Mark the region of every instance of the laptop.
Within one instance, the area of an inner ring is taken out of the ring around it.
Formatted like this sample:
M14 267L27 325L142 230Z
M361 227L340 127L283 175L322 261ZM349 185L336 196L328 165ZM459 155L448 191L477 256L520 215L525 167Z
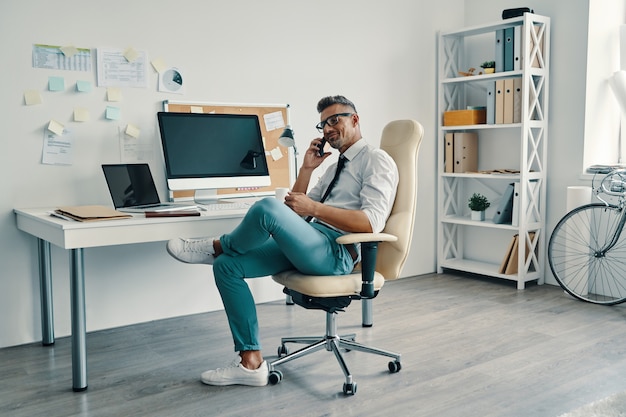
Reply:
M148 163L137 163L135 164L103 164L102 167L105 178L115 209L122 212L139 213L150 211L165 211L197 209L196 205L186 205L179 203L161 203Z

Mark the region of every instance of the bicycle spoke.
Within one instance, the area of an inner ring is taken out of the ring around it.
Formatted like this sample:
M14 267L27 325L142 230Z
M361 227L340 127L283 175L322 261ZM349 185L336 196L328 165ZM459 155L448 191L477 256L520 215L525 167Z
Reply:
M622 210L615 206L607 206L603 204L590 204L571 211L558 223L553 232L548 247L548 258L552 272L559 283L567 292L579 299L593 303L610 305L626 301L626 240L621 236L614 242L614 236L620 224Z

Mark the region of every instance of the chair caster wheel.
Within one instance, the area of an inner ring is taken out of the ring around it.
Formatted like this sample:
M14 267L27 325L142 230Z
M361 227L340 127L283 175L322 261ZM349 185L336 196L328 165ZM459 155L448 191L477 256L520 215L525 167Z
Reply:
M392 373L396 373L400 371L401 369L401 365L400 361L390 361L388 364L388 368L391 374Z
M268 380L270 384L275 385L279 383L280 383L283 378L282 372L275 370L269 373Z
M357 388L357 384L355 383L344 383L343 388L343 393L346 395L354 395L356 392Z
M286 345L282 344L282 345L278 347L278 352L277 350L278 357L282 357L288 355L289 353L289 351Z

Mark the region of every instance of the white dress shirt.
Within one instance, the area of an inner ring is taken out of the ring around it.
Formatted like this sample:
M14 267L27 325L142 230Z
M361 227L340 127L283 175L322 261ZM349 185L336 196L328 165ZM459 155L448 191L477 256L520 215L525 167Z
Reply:
M364 139L360 139L346 150L343 155L347 160L345 165L332 191L324 203L330 206L347 209L364 211L370 222L373 233L382 231L394 203L399 177L397 167L393 159L383 150L370 146ZM323 194L335 174L337 162L329 167L314 187L309 191L308 196L316 201L320 201Z

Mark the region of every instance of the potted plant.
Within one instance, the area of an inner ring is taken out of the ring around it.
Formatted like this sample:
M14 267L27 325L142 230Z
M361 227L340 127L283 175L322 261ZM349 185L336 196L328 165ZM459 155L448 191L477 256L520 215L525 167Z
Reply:
M485 61L480 65L485 71L485 73L494 73L495 71L495 61Z
M471 211L471 219L474 220L483 221L485 218L485 210L491 205L487 198L483 195L479 193L473 193L473 195L469 198L468 202L468 206Z

